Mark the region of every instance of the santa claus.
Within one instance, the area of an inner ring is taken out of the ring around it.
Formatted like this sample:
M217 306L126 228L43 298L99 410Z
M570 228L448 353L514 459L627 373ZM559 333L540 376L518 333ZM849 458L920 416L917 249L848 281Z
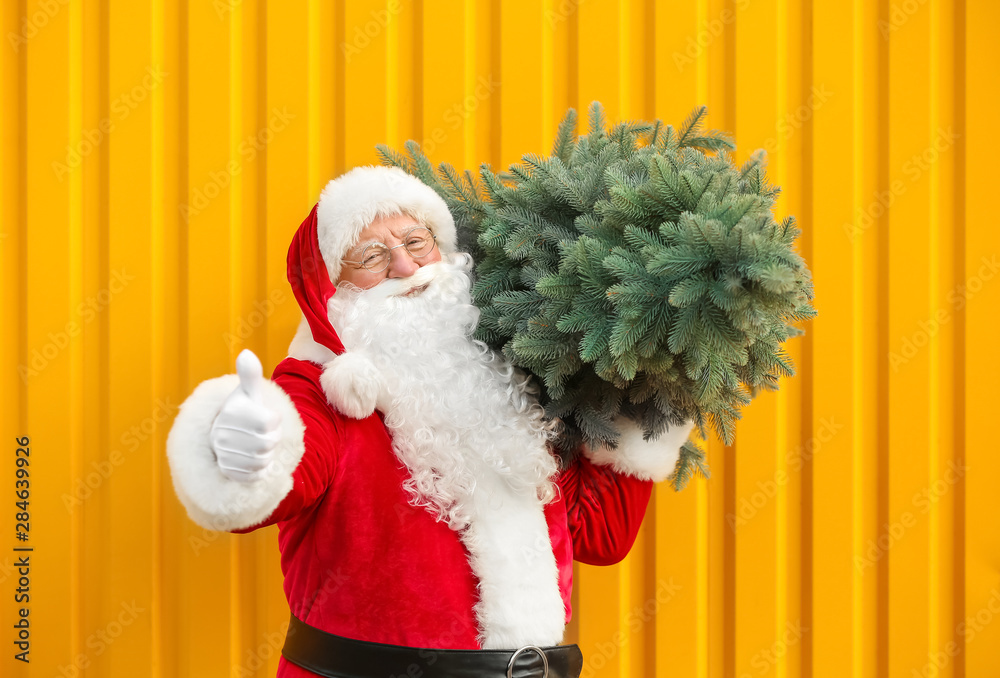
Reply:
M576 645L559 645L571 612L572 561L603 565L619 562L633 545L654 484L668 476L693 425L674 428L654 442L644 442L638 428L627 428L618 449L587 449L563 466L551 448L554 434L524 375L472 337L479 314L470 297L470 257L456 252L456 227L443 199L420 181L397 168L359 167L330 182L294 237L288 255L288 278L304 316L285 358L265 380L259 360L247 350L236 359L237 373L202 382L183 404L168 438L167 451L176 492L194 522L208 528L242 533L277 523L285 591L292 617L277 675L358 677L579 676L583 662Z

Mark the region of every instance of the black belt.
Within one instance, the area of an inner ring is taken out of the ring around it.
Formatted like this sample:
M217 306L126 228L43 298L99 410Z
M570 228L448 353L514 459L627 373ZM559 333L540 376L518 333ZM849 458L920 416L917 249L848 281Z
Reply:
M425 678L579 678L583 664L582 655L577 645L552 646L546 647L527 646L514 650L461 650L418 648L354 640L328 633L303 622L292 614L282 653L285 659L316 674L330 678L387 678L419 676Z

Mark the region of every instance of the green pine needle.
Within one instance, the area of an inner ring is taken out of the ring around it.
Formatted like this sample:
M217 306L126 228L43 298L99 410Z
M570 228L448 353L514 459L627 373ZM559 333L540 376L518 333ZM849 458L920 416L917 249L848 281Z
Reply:
M804 332L797 324L814 318L812 276L794 244L801 232L791 217L776 223L773 211L780 190L768 183L765 152L757 151L741 166L734 165L732 139L723 132L704 129L708 109L697 107L678 129L658 121L620 121L609 128L603 107L596 101L587 110L587 133L577 136L577 114L571 108L559 124L550 156L529 153L502 173L482 164L477 173L458 172L446 163L436 169L414 141L405 143L406 155L379 145L379 160L414 174L438 192L450 207L460 231L459 242L477 257L473 297L482 314L475 336L538 378L541 402L549 416L562 419L559 444L564 454L574 454L579 443L617 445L616 419L628 417L653 438L677 420L695 421L703 438L710 428L731 445L741 411L759 391L777 389L781 378L794 375L794 366L782 343ZM697 473L709 477L703 452L689 439L682 448L670 483L679 490Z

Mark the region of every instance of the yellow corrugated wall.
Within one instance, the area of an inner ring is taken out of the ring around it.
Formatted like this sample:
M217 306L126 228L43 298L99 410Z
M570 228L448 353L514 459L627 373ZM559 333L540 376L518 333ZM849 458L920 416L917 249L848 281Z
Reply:
M587 677L1000 677L1000 463L996 445L1000 242L994 172L1000 91L1000 5L994 0L675 0L266 1L262 0L4 0L0 14L0 319L0 489L0 674L5 677L273 676L286 617L274 530L243 537L207 532L190 522L173 494L163 443L178 405L200 380L228 372L242 347L254 348L269 369L284 356L299 314L284 277L286 245L325 182L351 166L375 162L374 144L422 140L432 159L465 168L507 165L525 152L547 152L564 110L602 100L611 119L659 117L677 125L696 104L708 104L711 125L734 133L741 159L760 146L769 150L771 177L784 189L777 211L800 219L802 252L814 272L819 316L789 346L799 373L747 409L732 447L710 441L711 481L698 480L680 494L659 487L633 554L617 568L579 567L572 635L585 649ZM29 540L16 540L18 438L28 444ZM20 608L28 608L29 665L15 659ZM16 562L27 555L31 567L24 580Z

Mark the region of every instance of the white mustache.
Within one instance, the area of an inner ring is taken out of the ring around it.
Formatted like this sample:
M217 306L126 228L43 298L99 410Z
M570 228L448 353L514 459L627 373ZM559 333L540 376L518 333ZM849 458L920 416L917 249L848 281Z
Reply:
M381 300L389 297L402 296L419 287L428 285L441 274L443 268L448 265L443 261L439 261L419 267L411 276L404 278L388 278L374 287L365 291L368 298Z
M395 297L402 297L417 288L425 287L431 284L437 279L458 271L468 271L471 267L471 257L466 254L458 253L443 258L439 261L419 267L411 276L404 278L388 278L371 288L361 290L348 283L345 288L353 293L361 295L370 303L382 301Z

